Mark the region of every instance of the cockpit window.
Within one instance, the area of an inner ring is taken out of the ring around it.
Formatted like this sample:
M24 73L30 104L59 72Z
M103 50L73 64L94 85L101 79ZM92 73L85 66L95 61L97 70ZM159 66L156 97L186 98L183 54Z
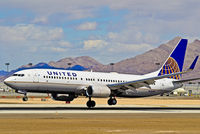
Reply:
M25 75L23 74L14 74L11 76L16 76L23 77Z

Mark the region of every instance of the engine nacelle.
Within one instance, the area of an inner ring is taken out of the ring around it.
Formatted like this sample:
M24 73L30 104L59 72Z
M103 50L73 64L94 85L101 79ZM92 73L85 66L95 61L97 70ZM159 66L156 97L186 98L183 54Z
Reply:
M111 90L105 85L91 85L93 86L89 86L86 91L87 96L92 97L97 97L102 98L109 97L111 93Z
M52 93L52 97L54 100L61 101L71 101L75 98L76 98L75 94L71 94L63 95L65 94L60 95L55 93ZM67 97L67 95L68 95L68 96Z

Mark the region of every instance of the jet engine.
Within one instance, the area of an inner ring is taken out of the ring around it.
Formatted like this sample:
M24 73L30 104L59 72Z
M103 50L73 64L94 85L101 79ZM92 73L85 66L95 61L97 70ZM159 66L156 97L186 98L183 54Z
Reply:
M111 90L105 85L92 85L88 87L86 91L86 95L90 97L99 97L100 98L109 97L111 93Z
M78 97L74 95L76 94L60 94L52 93L52 97L54 100L61 101L71 101L75 98L76 98Z

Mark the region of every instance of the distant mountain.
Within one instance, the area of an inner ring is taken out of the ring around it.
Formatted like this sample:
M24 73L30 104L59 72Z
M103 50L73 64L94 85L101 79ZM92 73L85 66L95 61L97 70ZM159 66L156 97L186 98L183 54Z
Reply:
M88 56L80 56L82 57L77 57L73 58L71 57L62 59L58 61L51 61L48 63L51 67L52 66L59 68L70 68L72 66L79 65L86 68L90 69L91 68L95 71L102 71L106 70L102 68L106 67L105 66L94 59Z
M8 72L3 70L0 71L0 76L4 76L8 74Z
M26 69L58 69L73 70L77 70L81 71L86 70L88 69L84 67L79 65L75 65L71 67L66 68L62 67L55 67L50 65L46 63L39 63L33 66L27 65L25 65L21 67L16 70L14 70L15 72L18 71Z

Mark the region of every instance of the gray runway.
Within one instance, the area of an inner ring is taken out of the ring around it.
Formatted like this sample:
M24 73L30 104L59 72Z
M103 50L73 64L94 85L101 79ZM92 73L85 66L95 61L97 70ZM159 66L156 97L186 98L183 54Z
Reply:
M89 109L84 105L74 105L70 104L68 105L58 104L60 105L54 104L0 104L0 114L15 114L19 113L20 114L36 114L41 113L45 114L52 113L82 113L80 114L95 113L99 114L102 113L200 113L200 106L198 105L189 105L191 106L185 105L167 105L163 106L155 105L141 105L143 106L135 105L118 105L114 106L102 105L98 105L94 108Z

